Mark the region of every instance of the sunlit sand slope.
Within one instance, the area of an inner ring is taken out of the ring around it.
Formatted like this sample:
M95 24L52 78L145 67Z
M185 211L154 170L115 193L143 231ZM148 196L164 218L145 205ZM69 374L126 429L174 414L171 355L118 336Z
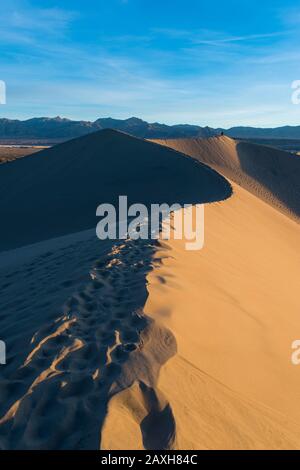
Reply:
M175 448L209 449L300 448L300 409L299 405L300 369L291 363L291 342L300 335L299 302L300 256L299 252L300 234L299 225L235 184L234 195L227 201L205 206L205 245L202 251L186 251L183 241L173 240L164 244L155 254L160 263L147 277L149 295L144 311L148 315L174 335L178 352L161 369L157 389L163 398L155 405L166 412L171 407L175 423L175 434L171 432L171 420L168 421L168 433ZM138 424L144 422L148 407L137 385L114 397L110 404L106 427L105 442L108 448L131 448L134 439L142 447L142 436ZM124 429L130 429L130 436Z

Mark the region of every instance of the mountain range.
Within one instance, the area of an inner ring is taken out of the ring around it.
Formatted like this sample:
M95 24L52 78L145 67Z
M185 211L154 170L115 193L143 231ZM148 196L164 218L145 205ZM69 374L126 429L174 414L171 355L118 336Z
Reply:
M168 125L155 122L149 123L141 119L134 117L126 119L100 118L95 121L76 121L65 118L58 117L51 118L45 117L34 118L26 120L15 120L4 118L0 118L0 139L9 141L36 140L62 141L88 134L103 129L110 128L122 131L137 137L152 139L157 138L185 138L196 137L200 138L211 137L223 133L230 137L248 139L300 139L300 126L286 126L274 128L234 127L228 129L205 127L187 124Z

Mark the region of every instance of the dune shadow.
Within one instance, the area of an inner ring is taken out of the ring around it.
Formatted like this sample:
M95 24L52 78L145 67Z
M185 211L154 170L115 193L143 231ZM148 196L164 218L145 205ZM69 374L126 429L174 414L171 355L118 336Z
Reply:
M115 131L107 130L98 132L64 143L30 156L0 166L0 207L1 229L0 251L8 250L44 240L95 227L97 223L96 210L101 203L109 203L117 207L119 195L127 195L128 204L141 203L148 207L153 203L181 204L197 204L219 201L230 197L232 190L228 181L209 167L187 156L168 148Z
M161 450L171 449L174 444L176 436L176 423L171 406L167 403L163 403L163 398L159 397L156 390L145 385L146 384L141 384L141 388L149 411L147 416L141 421L141 428L143 439L144 448L148 450Z
M299 217L300 215L300 158L287 152L281 151L275 148L263 146L245 142L238 142L236 147L241 168L246 174L265 188L290 212Z
M0 449L98 449L101 444L101 433L107 414L110 399L136 382L143 383L141 387L145 396L148 392L149 413L141 426L146 448L158 445L150 430L152 422L161 422L166 431L161 433L160 446L166 446L172 431L168 428L172 413L166 404L165 410L158 410L149 398L155 389L161 366L177 352L176 341L171 332L159 326L144 314L143 309L148 296L146 277L158 261L155 255L160 242L156 241L126 239L115 243L92 262L89 279L72 291L61 308L63 315L49 322L35 333L22 364L13 361L0 383L1 408L0 425Z

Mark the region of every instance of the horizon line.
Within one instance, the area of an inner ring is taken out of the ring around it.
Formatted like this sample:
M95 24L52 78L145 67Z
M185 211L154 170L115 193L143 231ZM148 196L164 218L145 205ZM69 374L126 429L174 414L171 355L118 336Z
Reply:
M153 121L148 121L144 119L140 118L136 116L131 116L127 118L120 118L108 116L98 118L94 120L82 119L63 117L59 115L51 116L38 116L34 115L24 119L16 117L0 117L0 121L4 119L10 121L15 121L24 122L29 121L35 119L46 119L53 120L57 119L73 122L80 122L91 123L93 124L99 120L104 119L110 119L120 121L127 121L131 119L135 119L139 120L148 124L154 124L165 125L169 127L180 126L193 126L201 128L207 128L217 130L230 130L236 128L244 128L267 129L277 129L285 127L291 127L293 128L300 127L300 123L295 125L291 124L278 125L273 127L265 125L266 126L240 125L235 125L228 127L215 127L211 126L185 122L185 123L178 122L177 124L166 124L165 122Z

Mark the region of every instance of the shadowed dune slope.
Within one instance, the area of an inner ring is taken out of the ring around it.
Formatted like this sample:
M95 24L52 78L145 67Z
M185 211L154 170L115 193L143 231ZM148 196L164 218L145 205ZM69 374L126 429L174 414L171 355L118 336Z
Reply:
M97 220L95 215L97 206L102 203L110 203L117 204L119 195L127 195L129 204L136 202L147 204L163 202L170 203L191 203L210 202L224 199L231 195L231 186L225 179L214 171L190 158L149 142L113 130L104 130L62 144L16 161L0 166L0 215L2 228L0 250L5 250L66 234L80 231L96 226Z
M274 207L293 218L299 221L300 215L300 159L295 155L270 147L234 140L225 136L219 136L206 139L182 139L156 140L155 142L186 154L210 166Z

